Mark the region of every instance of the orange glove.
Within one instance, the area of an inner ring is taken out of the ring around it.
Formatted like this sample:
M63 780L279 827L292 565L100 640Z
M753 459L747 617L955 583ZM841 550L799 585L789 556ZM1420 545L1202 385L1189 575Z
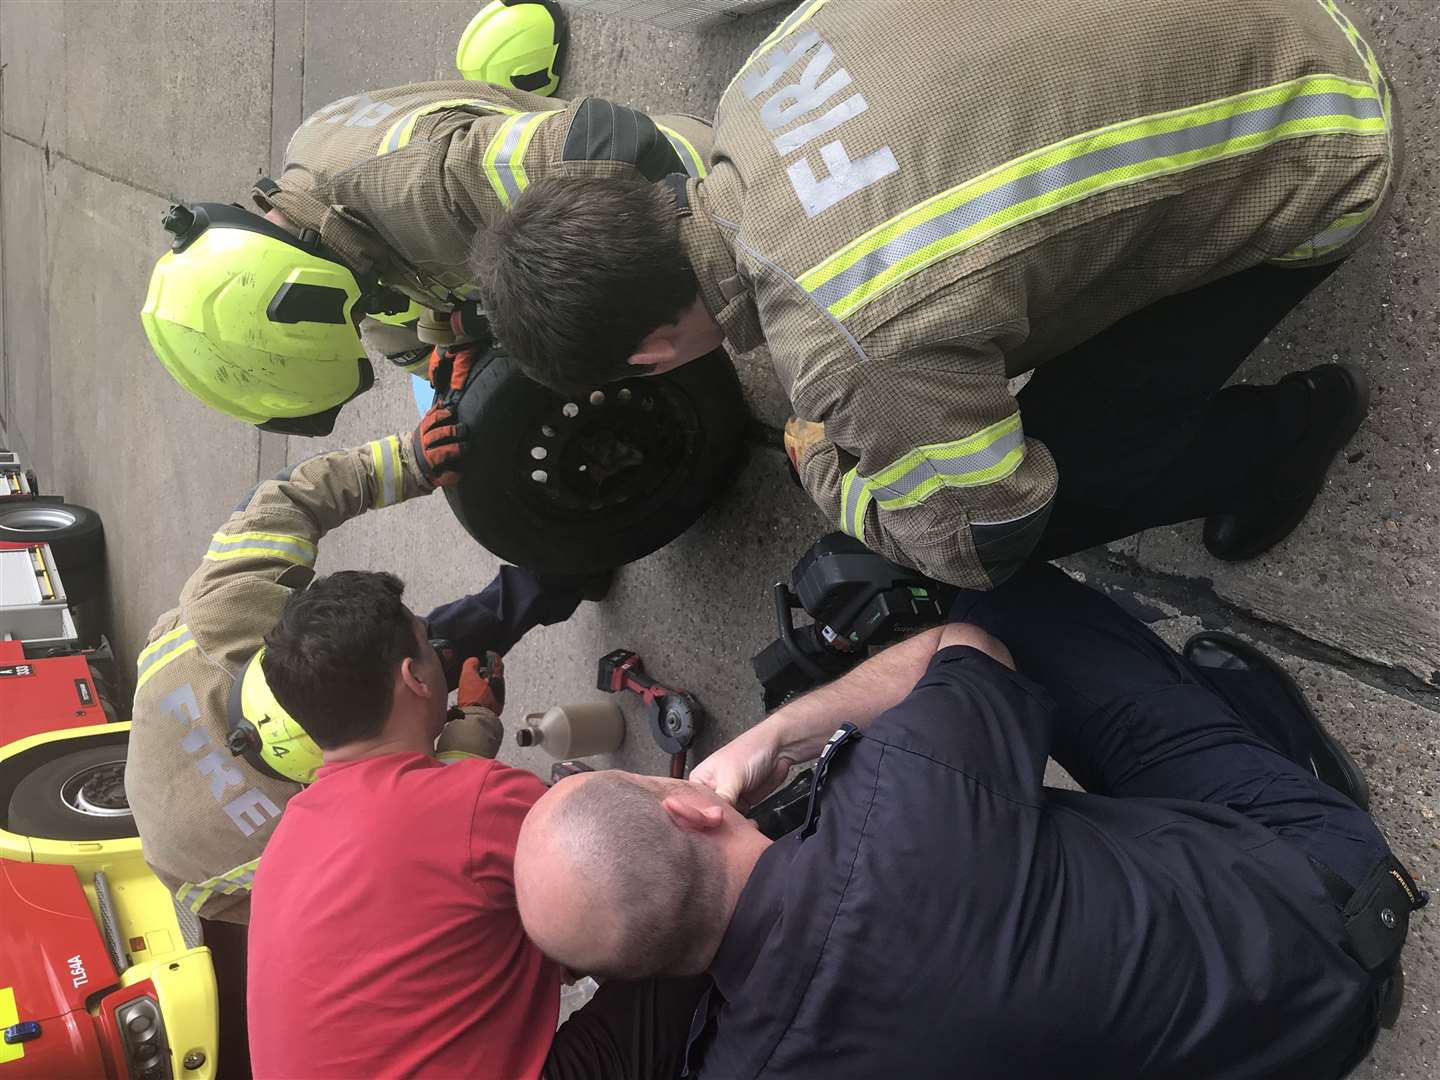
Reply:
M483 665L481 659L473 656L465 661L460 678L457 697L457 706L462 709L477 706L491 710L497 716L503 711L505 692L503 659L496 652L487 652Z
M784 430L784 446L792 467L798 475L800 457L811 447L825 438L825 430L823 424L791 417L786 423Z
M481 341L454 346L436 346L430 357L428 375L431 386L442 396L449 390L458 391L463 389L472 367L476 362L484 357L489 346Z
M436 403L427 412L416 429L414 440L415 449L422 472L434 486L443 487L454 485L461 479L461 464L467 450L466 439L468 431L456 418L453 407Z

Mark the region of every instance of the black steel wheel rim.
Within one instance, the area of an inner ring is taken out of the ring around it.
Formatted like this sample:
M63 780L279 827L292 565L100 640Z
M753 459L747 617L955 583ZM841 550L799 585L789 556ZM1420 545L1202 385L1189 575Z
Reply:
M513 464L528 502L536 510L557 518L576 518L647 501L670 491L680 473L688 470L688 462L700 431L700 417L689 397L667 381L639 379L568 398L559 398L533 416Z

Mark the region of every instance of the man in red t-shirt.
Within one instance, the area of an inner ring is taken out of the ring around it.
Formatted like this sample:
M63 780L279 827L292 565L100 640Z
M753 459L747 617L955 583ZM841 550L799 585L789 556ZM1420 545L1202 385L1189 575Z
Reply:
M525 938L513 896L512 859L520 823L545 788L532 774L480 757L445 765L435 758L434 743L447 718L447 678L422 624L401 602L402 584L392 575L348 572L331 575L294 596L267 641L261 664L273 694L325 752L314 784L291 799L261 861L254 884L249 955L249 1024L253 1068L261 1077L448 1075L529 1080L539 1076L555 1030L562 973Z
M446 721L447 678L422 624L401 601L403 584L390 574L343 572L328 576L290 597L259 662L273 695L321 748L325 759L312 785L291 798L258 866L252 898L249 946L249 1028L253 1070L258 1077L462 1077L496 1080L666 1080L678 1074L692 1012L704 983L695 979L608 982L556 1033L561 971L525 937L515 904L512 861L521 821L545 789L533 775L481 757L444 765L435 758L434 743Z

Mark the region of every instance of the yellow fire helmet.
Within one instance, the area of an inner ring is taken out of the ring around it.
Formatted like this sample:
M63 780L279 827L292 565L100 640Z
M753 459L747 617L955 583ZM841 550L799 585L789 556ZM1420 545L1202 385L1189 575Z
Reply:
M492 0L474 16L461 36L456 55L456 65L464 78L506 88L513 88L543 96L551 96L557 88L564 45L564 19L559 5L552 0Z
M311 784L322 761L322 752L297 721L279 704L268 685L260 662L265 650L263 645L246 664L233 684L228 703L227 718L229 729L228 745L232 755L243 758L258 771L273 778L303 784Z
M407 304L404 308L395 312L369 312L371 317L383 323L399 327L413 327L423 313L422 305L412 298L406 296L398 298Z
M160 258L153 272L141 319L152 347L171 375L188 391L214 409L268 430L299 435L328 435L341 406L370 387L374 375L360 342L358 323L365 311L363 282L308 231L297 237L261 216L233 204L175 204L164 214L163 225L174 237L171 250Z

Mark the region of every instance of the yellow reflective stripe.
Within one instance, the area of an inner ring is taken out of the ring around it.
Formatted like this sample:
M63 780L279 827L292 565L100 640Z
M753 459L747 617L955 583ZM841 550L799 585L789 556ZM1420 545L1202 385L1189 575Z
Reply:
M957 488L983 486L1003 480L1018 468L1024 457L1024 436L1020 415L1017 411L1005 419L963 439L919 447L867 480L881 509L888 510L919 504L940 487Z
M373 507L377 509L396 504L400 499L402 483L402 462L398 436L390 436L368 444L376 485Z
M734 75L722 93L727 93L734 84L759 56L816 14L828 0L811 0L801 4L784 20L756 47Z
M206 901L217 892L226 895L251 891L259 859L257 857L200 883L184 883L176 891L176 899L197 914Z
M136 688L137 692L160 670L178 657L196 648L197 644L186 626L181 626L141 653L137 663L137 675Z
M1373 87L1379 92L1385 81L1376 57L1373 51L1357 30L1353 23L1338 7L1333 0L1317 0L1345 34L1352 47L1365 66ZM1387 116L1389 111L1388 92L1383 95Z
M413 135L414 129L420 118L434 112L459 107L475 107L484 111L507 115L519 112L519 110L472 98L444 100L420 107L408 113L390 127L375 154L380 156L402 148L408 144Z
M1381 205L1392 181L1393 169L1388 169L1380 196L1361 209L1342 216L1294 250L1271 261L1276 262L1306 261L1318 258L1342 248L1364 229ZM1372 87L1381 103L1386 126L1387 144L1393 156L1393 129L1390 92L1373 50L1360 34L1351 21L1331 0L1317 0L1339 27L1366 68Z
M1008 477L1018 469L1025 456L1023 428L1019 411L963 439L924 445L914 449L868 478L860 476L857 469L852 469L841 479L841 529L863 542L865 518L872 500L884 511L918 506L940 488L964 488L990 485Z
M503 206L508 208L528 185L528 179L523 166L523 156L541 121L555 113L544 112L540 113L517 113L504 122L488 144L482 159L486 177Z
M287 534L251 531L236 533L216 532L203 558L213 561L222 561L241 558L271 558L313 568L317 554L315 544L306 538Z
M188 632L187 626L181 624L161 636L140 651L137 661L137 665L142 667L147 659L155 653L162 650L167 644Z
M1378 199L1363 209L1341 217L1293 251L1269 261L1276 262L1306 261L1317 258L1343 247L1369 223L1381 203Z
M676 131L666 126L657 124L658 130L665 136L681 159L687 174L693 178L704 178L706 174L705 166L701 156L690 141Z
M863 543L865 530L865 518L874 495L871 487L860 478L856 469L852 468L842 477L841 506L841 529Z
M7 1028L18 1023L20 1019L13 987L0 987L0 1029ZM0 1039L0 1064L20 1059L25 1056L25 1042L11 1043Z
M185 882L176 891L176 899L193 913L198 914L200 910L213 893L213 889L202 887L193 883Z
M1101 192L1253 152L1283 140L1327 133L1385 135L1387 126L1378 96L1370 84L1333 75L1314 75L1193 107L1122 122L1076 136L1019 157L977 178L937 194L863 234L799 277L799 283L838 320L848 317L891 288L938 261L968 249L1001 232Z

